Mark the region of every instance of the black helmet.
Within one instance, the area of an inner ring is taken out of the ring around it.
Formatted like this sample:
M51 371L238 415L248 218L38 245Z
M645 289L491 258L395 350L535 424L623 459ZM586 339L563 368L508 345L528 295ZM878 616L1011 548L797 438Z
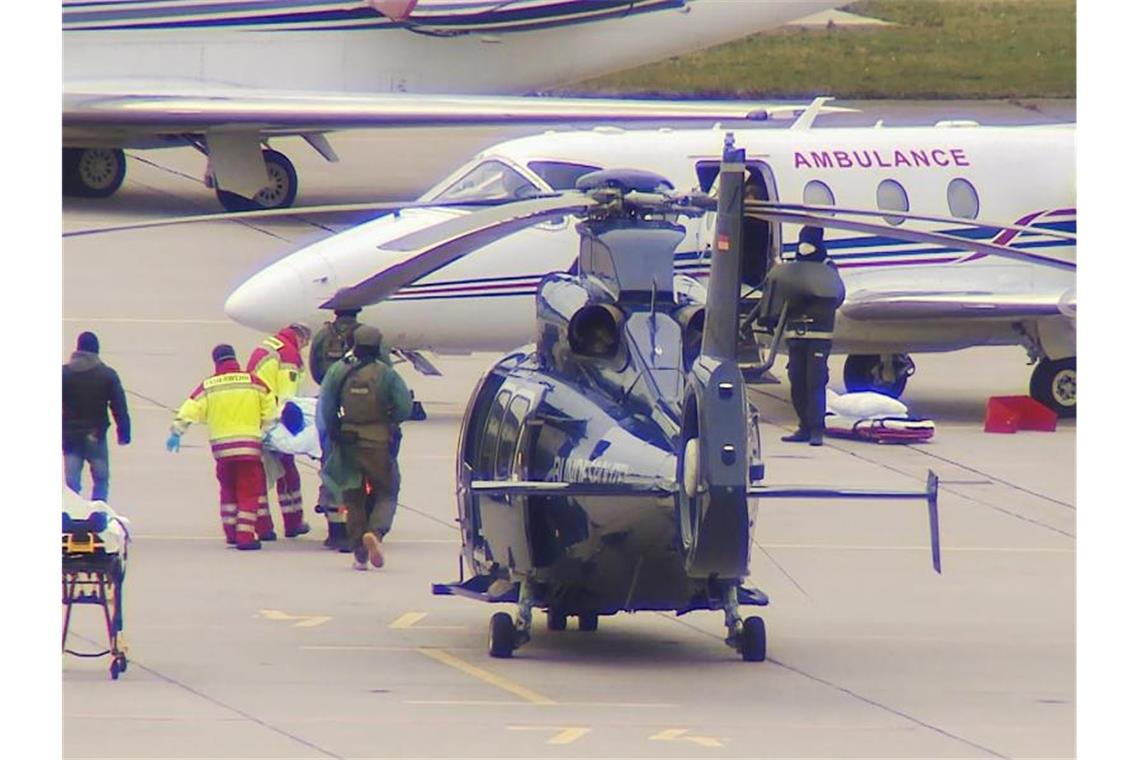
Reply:
M379 350L381 346L382 338L381 332L377 328L367 325L361 325L354 330L354 347L359 348Z

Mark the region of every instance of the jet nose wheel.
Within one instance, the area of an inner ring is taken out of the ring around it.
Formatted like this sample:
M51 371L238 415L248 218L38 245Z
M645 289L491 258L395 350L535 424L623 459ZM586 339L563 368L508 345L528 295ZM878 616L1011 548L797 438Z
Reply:
M510 658L516 645L516 629L510 614L504 612L494 613L490 620L489 633L489 655L498 658Z

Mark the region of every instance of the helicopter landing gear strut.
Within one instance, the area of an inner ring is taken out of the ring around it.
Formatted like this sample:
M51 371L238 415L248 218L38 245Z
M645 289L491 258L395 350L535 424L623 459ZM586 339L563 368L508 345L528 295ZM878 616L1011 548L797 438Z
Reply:
M744 661L759 662L766 660L766 631L763 619L757 616L752 616L742 620L739 613L739 605L737 595L737 588L733 586L727 590L724 609L725 623L728 633L724 642L740 653Z
M513 621L509 613L503 612L496 613L491 617L489 631L489 655L498 658L509 658L513 651L530 640L531 636L533 596L529 582L525 580L520 583L517 619Z

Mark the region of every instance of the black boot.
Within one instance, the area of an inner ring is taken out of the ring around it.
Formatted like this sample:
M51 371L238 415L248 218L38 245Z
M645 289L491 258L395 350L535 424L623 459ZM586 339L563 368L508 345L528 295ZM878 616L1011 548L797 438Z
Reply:
M330 522L328 525L329 531L329 535L326 541L325 546L330 549L338 551L343 553L347 553L349 549L345 522Z
M823 446L823 430L813 430L810 435L810 446Z
M788 442L808 442L812 437L811 433L803 427L799 427L794 433L781 437L781 441Z

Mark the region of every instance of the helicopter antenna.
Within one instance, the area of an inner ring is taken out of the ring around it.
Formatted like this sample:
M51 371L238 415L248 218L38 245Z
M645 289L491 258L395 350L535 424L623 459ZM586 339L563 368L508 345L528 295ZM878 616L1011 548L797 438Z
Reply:
M743 225L742 200L745 166L745 151L735 147L734 136L730 132L726 137L722 167L720 171L716 237L712 252L702 349L702 353L721 360L735 360L737 353L737 312L740 293L740 251Z

